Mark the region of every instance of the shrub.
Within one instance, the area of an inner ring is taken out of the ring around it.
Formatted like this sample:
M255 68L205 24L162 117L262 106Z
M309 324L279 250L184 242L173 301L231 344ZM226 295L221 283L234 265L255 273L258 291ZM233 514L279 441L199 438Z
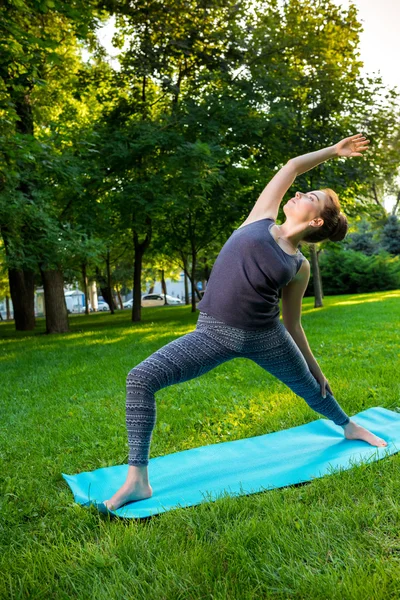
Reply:
M400 289L400 255L394 256L383 250L371 256L367 256L362 252L349 249L323 249L319 255L319 261L323 291L325 295L360 293ZM313 278L311 273L309 284L305 295L314 295Z

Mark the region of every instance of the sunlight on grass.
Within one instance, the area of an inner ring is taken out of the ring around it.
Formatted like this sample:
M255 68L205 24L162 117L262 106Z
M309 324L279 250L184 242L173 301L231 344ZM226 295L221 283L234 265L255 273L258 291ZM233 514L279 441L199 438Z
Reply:
M394 292L389 293L379 293L379 297L373 297L373 298L365 296L364 298L360 298L357 296L354 297L354 300L350 299L345 301L332 302L331 304L338 305L362 304L370 302L379 302L384 300L388 298L393 298L400 297L400 293Z

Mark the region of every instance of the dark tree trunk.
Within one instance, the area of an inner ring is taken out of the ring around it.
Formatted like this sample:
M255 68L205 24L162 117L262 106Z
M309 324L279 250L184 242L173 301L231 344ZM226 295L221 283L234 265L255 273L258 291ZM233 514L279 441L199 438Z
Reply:
M135 251L134 269L133 286L133 292L132 315L132 322L137 322L141 321L141 276L143 257L144 253L141 248L137 248Z
M320 248L316 253L316 258L318 266L318 273L320 285L321 291L321 296L323 302L324 296L323 286L322 283L321 274L319 266L319 257L321 250Z
M110 308L111 314L115 314L115 307L113 291L111 274L110 257L110 250L107 250L106 262L107 278L107 297L106 301L108 302Z
M164 304L168 304L166 296L167 292L167 289L164 274L164 269L161 269L161 281L162 293L165 294L164 300Z
M202 290L203 292L206 288L207 283L209 278L209 269L206 256L205 258L204 256L204 266L202 284Z
M192 303L192 312L196 312L196 298L195 291L196 293L195 280L196 259L196 255L194 251L192 251L192 260L191 281L191 287L192 297L191 295L192 300L191 305Z
M313 284L315 301L314 304L314 308L321 307L323 306L322 295L322 289L320 273L318 261L318 256L315 248L315 244L310 244L311 264L312 271L313 275Z
M34 301L34 274L31 270L23 269L9 269L9 274L10 290L14 311L14 317L16 330L33 330L35 326ZM24 89L16 91L12 86L8 87L14 103L15 110L19 118L16 122L16 130L22 134L34 135L34 124L31 97L30 95L33 88L33 82L26 77L22 83ZM29 188L23 180L19 184L19 190L27 196L30 195Z
M192 293L192 312L195 312L197 310L196 306L196 302L199 302L201 298L200 293L196 284L195 274L196 270L196 265L197 255L194 249L192 251L192 271L190 279L191 279Z
M9 297L10 296L6 295L6 319L9 320L11 319L11 315L10 304Z
M197 254L193 249L192 256L192 274L189 273L188 266L188 262L186 257L182 252L181 254L182 260L184 267L185 296L185 304L190 304L189 299L188 288L189 282L191 287L192 311L193 312L193 306L196 302L196 297L199 302L201 298L199 291L195 283L195 278L196 260ZM196 310L195 306L194 310Z
M111 298L110 291L107 286L101 285L100 286L101 295L104 299L104 300L109 306L110 307L112 303Z
M96 266L96 272L97 280L101 292L101 296L102 296L109 306L111 311L111 307L115 308L114 307L114 305L111 291L108 286L108 282L101 273L100 269Z
M44 271L40 268L43 282L45 305L46 329L46 334L59 333L64 333L69 331L68 315L64 292L64 281L62 272L56 269Z
M152 223L151 218L147 216L146 219L146 224L148 227L145 238L143 242L139 242L139 238L135 229L133 229L133 236L135 256L134 265L133 292L132 317L132 322L141 322L141 278L143 258L144 254L150 243L152 235Z
M11 269L8 270L10 292L13 305L15 325L16 330L23 331L33 330L35 327L34 300L34 271Z

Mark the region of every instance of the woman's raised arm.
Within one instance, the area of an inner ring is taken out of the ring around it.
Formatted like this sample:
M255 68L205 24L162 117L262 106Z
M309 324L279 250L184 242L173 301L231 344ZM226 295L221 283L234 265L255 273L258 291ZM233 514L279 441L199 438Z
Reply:
M340 156L345 156L350 157L357 156L361 156L363 151L367 149L369 141L361 133L346 138L335 144L322 149L292 158L277 172L263 190L250 213L248 218L270 217L276 219L283 196L291 186L297 176L313 168L326 160Z
M361 133L353 136L350 136L331 146L313 152L298 156L287 161L294 166L297 176L313 168L319 164L331 158L342 156L351 157L362 156L362 151L369 149L367 145L369 142Z
M287 162L292 165L296 173L296 176L310 170L321 163L331 158L334 158L338 156L337 152L336 145L332 145L319 150L304 154L291 159Z

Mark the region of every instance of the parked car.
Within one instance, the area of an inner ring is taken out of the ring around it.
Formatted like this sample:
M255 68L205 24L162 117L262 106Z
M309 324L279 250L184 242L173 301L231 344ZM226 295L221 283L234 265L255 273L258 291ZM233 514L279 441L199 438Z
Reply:
M179 298L165 294L162 293L158 294L146 294L142 295L141 302L142 307L151 306L163 306L165 301L164 300L165 296L167 301L168 305L179 305L183 304L183 300Z
M98 300L98 311L106 311L110 310L109 306L106 302Z
M129 299L131 300L128 300L124 302L123 303L123 307L126 308L132 308L133 304L133 299Z

